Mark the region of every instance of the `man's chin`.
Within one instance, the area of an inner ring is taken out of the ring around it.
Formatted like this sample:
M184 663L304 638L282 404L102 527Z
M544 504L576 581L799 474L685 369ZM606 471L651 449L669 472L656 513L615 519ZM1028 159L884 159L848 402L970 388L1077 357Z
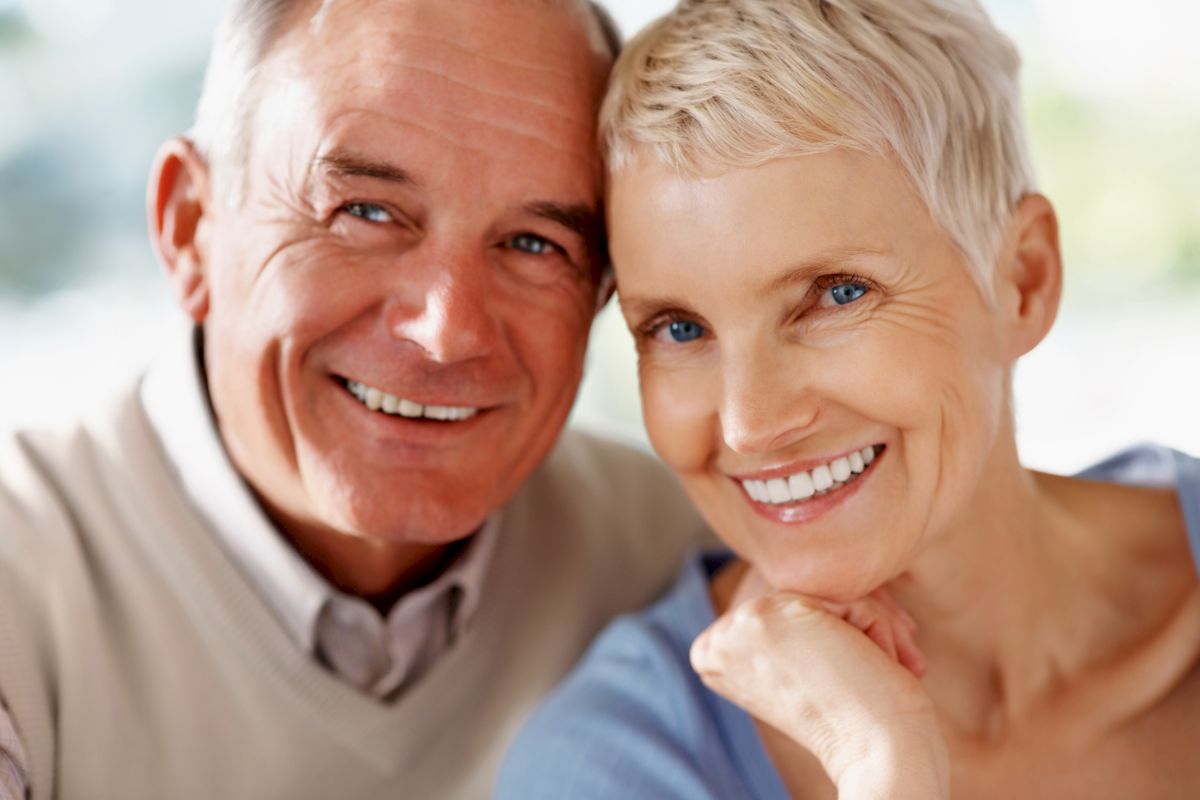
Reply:
M408 504L392 501L355 508L343 508L328 516L327 526L350 536L375 542L381 545L410 545L428 547L444 546L468 537L480 529L494 510L486 507L470 508L448 501L443 506L432 498L426 501Z

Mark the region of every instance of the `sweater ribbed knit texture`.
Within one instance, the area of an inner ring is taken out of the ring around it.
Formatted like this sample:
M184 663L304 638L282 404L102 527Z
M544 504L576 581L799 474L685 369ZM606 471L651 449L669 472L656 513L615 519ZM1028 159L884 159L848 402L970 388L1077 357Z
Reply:
M33 799L271 798L485 798L504 748L522 718L568 669L606 619L650 601L670 582L684 551L702 535L701 523L673 481L649 456L570 431L503 512L496 553L484 582L481 608L471 627L416 685L390 704L370 698L336 678L298 648L186 499L133 390L70 431L13 433L0 440L0 689L27 750Z

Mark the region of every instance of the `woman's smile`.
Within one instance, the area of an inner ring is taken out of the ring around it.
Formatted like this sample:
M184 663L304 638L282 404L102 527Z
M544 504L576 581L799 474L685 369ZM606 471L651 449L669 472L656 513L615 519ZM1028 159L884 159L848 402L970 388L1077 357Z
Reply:
M755 512L767 520L791 524L809 522L836 508L859 492L876 469L886 450L886 444L866 445L835 457L798 462L749 474L730 477Z

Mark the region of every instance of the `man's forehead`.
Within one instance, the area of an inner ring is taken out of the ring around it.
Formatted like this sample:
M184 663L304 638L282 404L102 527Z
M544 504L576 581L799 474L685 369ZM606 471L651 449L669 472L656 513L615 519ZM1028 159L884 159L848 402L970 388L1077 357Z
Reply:
M565 3L533 0L327 0L292 26L279 45L291 75L305 73L323 79L325 93L410 91L415 87L436 90L439 107L473 102L471 92L510 99L514 105L543 106L569 116L593 115L604 85L608 65L602 44L592 48L590 25Z
M438 37L450 44L466 45L486 43L494 50L497 46L496 37L489 35L499 28L504 28L509 50L515 55L530 54L529 43L538 42L533 54L583 63L611 60L611 52L597 18L590 10L586 0L323 0L301 17L307 22L292 26L292 32L313 37L321 47L337 50L354 50L360 42L345 39L348 31L354 30L359 36L368 31L384 34L380 39L391 38L394 45L400 37Z

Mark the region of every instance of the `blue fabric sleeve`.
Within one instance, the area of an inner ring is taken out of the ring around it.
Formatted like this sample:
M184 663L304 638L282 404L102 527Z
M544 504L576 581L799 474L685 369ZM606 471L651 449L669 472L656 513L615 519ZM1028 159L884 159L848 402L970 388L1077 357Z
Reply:
M501 771L495 796L499 800L584 800L604 798L703 800L738 796L709 785L691 750L700 731L685 732L678 701L691 681L678 671L668 643L658 641L657 633L634 618L616 622L595 643L577 670L530 719L516 740Z
M568 679L546 701L520 732L503 765L494 797L503 800L751 800L786 800L787 792L762 746L750 715L707 689L691 668L688 655L692 641L715 619L708 593L708 576L731 557L727 552L695 556L687 560L675 588L649 610L617 620L602 633Z

